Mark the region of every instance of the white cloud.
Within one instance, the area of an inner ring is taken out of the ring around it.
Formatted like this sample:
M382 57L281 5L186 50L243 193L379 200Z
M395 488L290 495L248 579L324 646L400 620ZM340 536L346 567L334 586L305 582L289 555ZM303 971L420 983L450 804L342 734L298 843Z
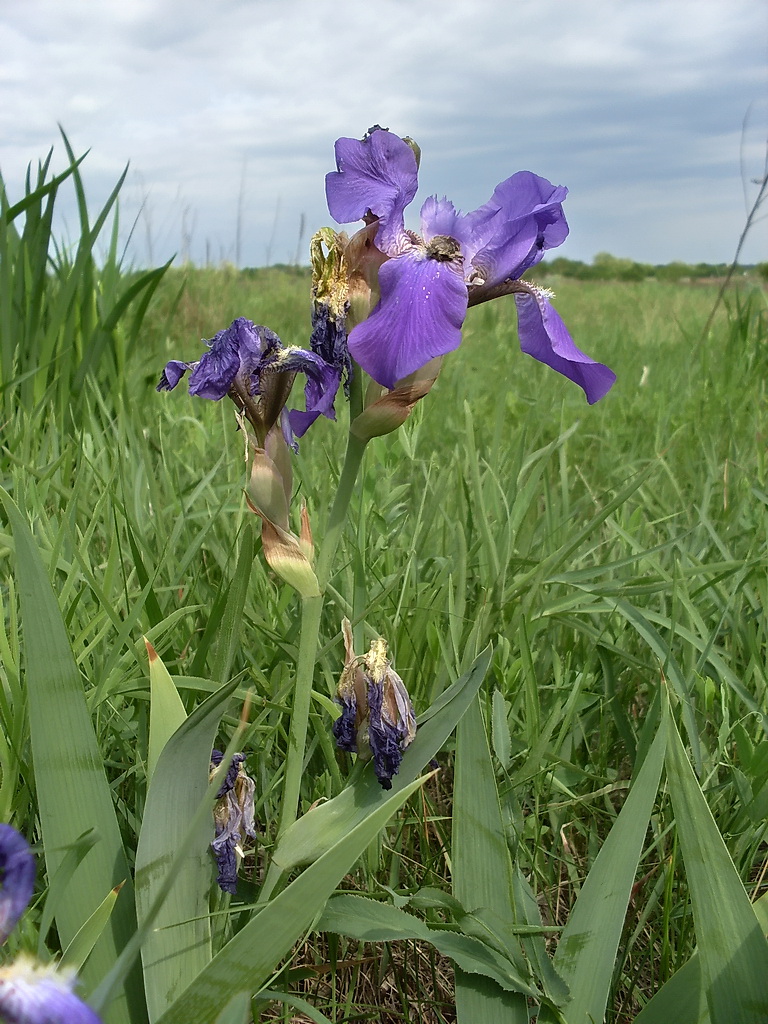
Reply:
M569 211L601 210L601 196L612 195L612 206L568 242L570 253L588 259L596 248L649 259L727 259L743 219L739 173L739 126L750 101L757 101L748 141L750 173L768 123L762 43L768 15L761 0L524 0L508 5L492 0L379 0L374 4L337 0L189 0L181 7L176 0L28 0L0 9L0 52L13 55L0 70L0 167L11 187L19 189L25 167L57 141L57 121L62 123L77 151L92 149L83 169L95 202L103 200L128 159L133 169L123 201L135 211L147 194L157 236L153 257L162 258L181 245L181 219L194 220L193 252L202 258L207 240L214 254L232 249L240 179L246 166L245 260L262 262L279 208L273 259L292 259L300 214L314 227L325 222L322 175L332 167L332 142L339 134L359 135L374 121L417 137L424 152L421 193L446 192L465 210L485 200L498 180L524 166L570 185Z

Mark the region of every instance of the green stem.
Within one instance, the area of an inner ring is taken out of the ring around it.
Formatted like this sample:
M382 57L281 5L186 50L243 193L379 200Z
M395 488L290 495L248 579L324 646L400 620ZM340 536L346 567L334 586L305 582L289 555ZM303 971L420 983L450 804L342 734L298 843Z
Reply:
M334 501L329 517L324 537L319 552L316 571L321 590L325 589L331 574L331 568L346 520L347 513L367 442L359 439L350 432L345 460Z
M296 820L300 793L313 679L323 601L322 595L302 599L300 640L289 732L282 798L281 818L278 835L280 835Z

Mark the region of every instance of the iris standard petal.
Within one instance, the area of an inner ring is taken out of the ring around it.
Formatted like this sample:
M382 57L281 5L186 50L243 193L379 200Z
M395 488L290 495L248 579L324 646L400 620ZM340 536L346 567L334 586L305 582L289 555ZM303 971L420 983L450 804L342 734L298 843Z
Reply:
M518 330L521 348L526 353L549 366L581 387L584 391L589 404L594 404L608 392L616 380L616 375L607 366L593 360L576 347L564 323L550 302L547 295L536 289L531 288L514 294L518 315Z
M353 329L348 338L350 354L372 378L385 387L393 389L398 381L417 370L433 358L443 355L457 348L461 340L461 329L467 310L467 290L460 270L456 265L437 258L431 258L420 249L390 260L379 269L380 301L367 319Z
M521 171L506 179L497 186L489 202L468 217L480 218L495 210L496 215L492 222L492 235L473 259L474 265L482 270L486 285L490 287L504 280L518 278L541 259L545 250L560 245L568 235L569 229L561 206L569 191L563 186L555 186L547 179L527 171Z
M34 857L27 842L21 834L10 825L0 823L0 945L6 940L29 903L34 889L35 867Z
M562 204L568 193L567 187L554 185L547 179L528 171L520 171L501 182L496 188L489 202L490 206L503 210L504 220L512 220L532 214L537 220L540 229L546 240L545 248L551 248L560 245L568 235L568 228L562 209Z
M326 175L326 193L329 211L336 221L343 224L364 219L369 212L380 219L380 225L376 238L377 247L387 252L404 230L404 210L416 194L418 183L417 164L415 154L409 145L397 136L384 129L375 129L363 140L340 138L335 145L337 171Z

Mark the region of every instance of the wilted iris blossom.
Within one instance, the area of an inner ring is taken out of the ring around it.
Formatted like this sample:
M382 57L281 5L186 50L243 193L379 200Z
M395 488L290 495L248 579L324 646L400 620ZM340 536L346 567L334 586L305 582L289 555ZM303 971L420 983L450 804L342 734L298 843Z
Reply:
M368 654L360 658L355 656L350 622L345 619L342 625L346 656L336 699L342 710L332 728L339 748L356 754L363 760L373 759L375 773L383 789L391 790L391 778L398 772L403 752L412 741L416 732L415 715L408 693L402 680L392 667L387 655L387 642L380 638L372 642Z
M415 195L419 178L415 146L377 125L362 139L340 138L335 147L337 170L325 177L329 213L342 225L363 219L367 225L376 224L375 247L383 260L378 270L379 301L368 317L351 330L348 340L350 354L376 382L389 389L436 358L458 348L468 306L505 294L515 295L521 349L580 385L591 404L603 397L615 381L615 373L578 350L550 301L551 292L519 279L542 258L546 250L561 245L569 231L561 206L568 190L528 171L520 171L499 184L488 202L471 213L461 214L447 198L428 197L421 209L421 234L406 229L404 211Z
M211 844L218 867L217 883L224 893L236 894L238 864L243 855L241 844L245 836L255 839L254 812L254 782L245 772L243 765L245 758L244 753L235 753L232 758L226 776L217 793L217 801L214 807L215 837ZM211 773L222 763L223 752L213 749L211 757Z
M100 1024L100 1017L74 994L75 972L37 963L32 958L21 955L14 962L0 968L0 1019L7 1024ZM0 823L0 943L5 942L30 900L34 889L35 867L34 857L25 839L10 825Z
M293 433L301 437L320 414L334 420L334 399L340 383L340 371L315 353L294 347L284 347L276 333L241 316L207 342L208 349L197 362L168 361L157 386L157 391L169 391L175 388L186 372L190 370L189 391L191 395L217 401L228 395L254 428L261 446L270 430L280 419L287 442L291 443ZM306 411L292 410L287 417L282 412L298 372L307 375Z

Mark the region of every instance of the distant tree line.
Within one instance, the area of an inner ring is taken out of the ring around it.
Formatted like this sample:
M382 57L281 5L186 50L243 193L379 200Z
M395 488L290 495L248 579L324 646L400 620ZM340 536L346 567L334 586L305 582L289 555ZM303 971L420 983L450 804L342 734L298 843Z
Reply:
M608 253L603 252L597 254L591 263L559 257L545 260L535 266L525 277L536 281L556 276L586 280L604 281L608 280L634 282L650 279L667 282L692 281L724 278L731 264L723 263L714 264L706 263L689 264L681 261L658 265L636 262L628 258L616 257ZM310 268L305 265L277 263L267 267L245 267L241 272L247 276L259 276L272 271L299 277L309 276ZM752 265L742 265L737 268L737 275L757 276L768 283L768 261Z
M587 280L639 281L649 279L671 282L720 278L726 275L730 264L723 263L716 264L704 263L690 264L680 261L659 265L636 262L630 259L618 257L602 251L596 255L591 263L559 257L537 264L531 275L538 280L548 276L559 276ZM758 275L768 282L768 262L739 268L741 272Z

